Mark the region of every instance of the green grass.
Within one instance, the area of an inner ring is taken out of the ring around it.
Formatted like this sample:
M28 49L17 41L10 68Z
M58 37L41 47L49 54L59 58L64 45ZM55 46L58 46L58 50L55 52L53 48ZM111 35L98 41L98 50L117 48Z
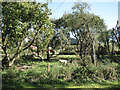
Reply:
M66 85L62 84L41 84L37 83L39 84L33 83L24 82L22 83L16 84L12 82L11 83L15 85L11 86L13 85L7 85L3 88L7 88L5 87L10 88L120 88L120 83L116 82L111 82L97 83L90 83L82 85L76 85L75 83L71 82L70 83Z
M50 59L53 60L57 60L61 59L70 60L79 60L80 59L79 55L57 55L59 56L54 56Z
M63 79L56 78L56 75L54 78L54 75L63 74L69 77L69 74L77 67L78 67L76 63L75 65L70 63L69 63L66 65L59 62L56 60L63 59L70 60L68 59L76 60L78 59L79 61L79 56L73 55L60 55L56 57L51 58L53 59L49 62L47 61L42 62L39 58L32 58L22 59L16 62L8 71L4 70L2 72L2 77L3 75L2 81L3 79L3 88L120 88L120 80L119 82L117 81L111 82L113 81L106 81L106 80L99 82L95 82L91 81L91 82L79 84L72 81L73 80L68 81L63 78ZM18 66L22 66L20 67L27 66L33 66L33 68L27 69L25 69L25 71L18 70L17 67ZM107 65L109 64L116 68L118 67L118 63L109 63L105 64ZM48 63L50 66L50 72L48 72ZM102 65L103 67L106 65L101 64L99 65ZM54 58L54 61L52 61L53 60Z
M65 87L67 88L120 88L120 83L116 82L106 82L102 83L91 83L78 86L75 85L71 86L73 85L69 86Z
M30 85L32 84L23 83L22 86L23 84L23 88L120 88L120 82L119 84L117 83L111 83L97 84L93 84L95 83L91 84L90 83L88 84L78 86L73 83L71 83L68 85L54 84L55 85L45 84L41 84L38 86L32 85L34 84Z

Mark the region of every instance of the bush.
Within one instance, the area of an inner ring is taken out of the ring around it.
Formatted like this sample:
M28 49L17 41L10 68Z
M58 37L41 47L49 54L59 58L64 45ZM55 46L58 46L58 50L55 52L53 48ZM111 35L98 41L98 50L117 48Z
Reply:
M79 67L78 67L73 71L72 75L73 81L74 79L77 83L81 84L82 83L93 82L91 81L97 82L95 81L100 82L106 80L112 81L117 80L118 77L120 77L119 75L120 73L117 68L116 70L115 67L111 64L107 64L105 65L99 62L99 66L97 66L97 67L92 64L88 63L85 61L84 60L81 64L79 61Z
M80 66L73 72L73 74L72 75L74 80L78 83L84 83L89 80L89 76L90 76L89 72L86 67Z
M115 69L111 67L106 67L108 68L104 68L102 71L103 75L104 75L104 79L107 80L111 80L112 81L116 79L117 78L117 74Z
M91 68L94 72L95 76L94 74L96 80L95 81L99 80L98 81L104 80L108 80L112 81L117 79L117 75L115 67L111 64L103 64L99 62L99 66L95 67L90 66L92 67ZM93 68L95 69L92 69Z
M14 78L19 77L20 73L16 68L17 67L12 66L14 67L12 67L9 69L7 71L6 75L8 75L8 78Z
M56 79L60 79L65 80L71 79L71 69L70 65L66 64L68 65L66 65L59 63L59 65L53 65L51 69L50 68L49 77Z
M78 62L79 64L79 66L73 71L72 76L73 80L74 80L78 83L80 84L81 83L91 82L91 78L92 78L94 73L90 68L87 62L85 60L82 62Z

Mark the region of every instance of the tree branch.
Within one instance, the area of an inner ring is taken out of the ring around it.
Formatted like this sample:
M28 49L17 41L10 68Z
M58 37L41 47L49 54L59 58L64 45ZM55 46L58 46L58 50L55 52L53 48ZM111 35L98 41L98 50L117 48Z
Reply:
M119 46L120 48L120 44L119 37L118 39L116 32L115 34L115 29L113 27L113 32L112 30L113 34L114 34Z
M13 61L9 64L10 66L14 63L15 59L18 55L18 54L27 49L33 44L35 39L36 39L36 37L38 34L39 30L37 30L36 34L35 32L35 37L33 39L30 44L21 50L19 52L19 47L18 49L14 56L12 56L14 57L10 59ZM40 29L42 27L42 23L39 27Z

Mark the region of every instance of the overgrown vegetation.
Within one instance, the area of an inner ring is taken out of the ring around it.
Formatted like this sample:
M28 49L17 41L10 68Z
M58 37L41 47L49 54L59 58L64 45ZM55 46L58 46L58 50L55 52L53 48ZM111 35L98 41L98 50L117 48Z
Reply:
M64 14L61 18L57 19L50 20L49 16L51 13L48 8L49 0L47 0L47 3L27 2L17 3L19 2L1 2L1 6L3 10L2 20L1 24L2 26L1 32L2 34L1 40L2 38L1 48L2 46L2 70L3 68L2 75L2 82L3 88L70 88L74 87L79 88L83 88L81 87L88 88L104 87L111 88L120 88L120 56L119 39L116 35L114 30L107 30L104 20L100 18L100 17L89 12L89 5L84 2L76 3L72 8L72 13ZM74 37L76 45L72 45L70 38L71 33Z
M26 88L30 87L35 88L55 88L71 87L71 84L75 85L73 87L78 86L83 87L83 85L87 85L87 84L92 83L90 84L98 83L98 89L101 82L101 84L103 83L112 82L114 86L114 83L116 83L116 88L119 88L120 80L120 67L119 63L114 62L110 63L109 59L106 59L109 61L104 62L100 61L98 62L98 66L96 67L93 65L86 62L88 60L81 61L77 60L77 56L75 61L74 59L72 60L73 61L66 64L68 65L66 65L63 63L58 62L57 60L55 61L47 62L43 62L39 59L36 58L32 59L28 58L24 59L26 60L22 59L15 63L16 64L6 71L7 70L3 70L2 74L3 78L3 88ZM109 88L113 88L112 84L110 85L108 85L108 89ZM66 58L65 55L61 55L62 59L65 58ZM48 69L48 63L49 65L49 72ZM88 87L88 88L91 87L88 84ZM61 57L59 56L58 56L59 58ZM57 58L56 56L55 60ZM54 59L53 57L52 61ZM72 59L72 58L68 58L70 59ZM103 85L106 87L107 87L107 86ZM68 55L66 56L68 57Z

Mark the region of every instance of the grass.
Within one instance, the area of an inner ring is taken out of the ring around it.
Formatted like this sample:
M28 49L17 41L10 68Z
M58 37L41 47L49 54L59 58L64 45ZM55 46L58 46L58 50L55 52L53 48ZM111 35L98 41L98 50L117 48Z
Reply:
M68 86L65 88L120 88L120 83L116 82L118 83L112 82L107 82L109 83L106 82L104 83L92 83L86 84L79 86L74 86L76 85L72 86Z
M5 86L4 89L5 87L10 88L120 88L120 83L116 82L111 82L97 83L90 83L82 85L76 85L75 83L71 82L70 83L66 85L62 84L40 84L25 82L21 83L11 82L11 83L15 85L10 85L10 84Z
M68 78L72 71L77 67L78 67L77 64L73 65L75 64L68 63L67 65L57 62L57 60L62 59L70 60L69 59L75 60L79 59L79 57L75 55L60 55L56 57L53 57L50 62L46 61L42 62L39 58L32 58L22 59L18 61L16 61L15 65L8 70L9 71L3 70L2 73L3 79L2 77L3 83L3 88L120 88L120 81L109 81L105 80L101 82L92 82L92 81L87 83L79 84L70 79L70 81L65 79L67 75L67 79ZM17 69L18 65L19 66L23 68L23 66L33 66L33 68L23 69L26 71L21 71L21 69ZM117 69L118 64L116 63L112 63L113 67L116 67ZM64 75L62 74L66 75L65 77L63 76L60 78L56 78L58 74L59 75ZM50 68L50 72L48 72L48 64L50 65L49 70ZM53 60L55 61L52 61Z
M54 56L50 59L53 60L57 60L61 59L70 60L79 60L79 58L80 60L79 55L57 55L59 56Z

